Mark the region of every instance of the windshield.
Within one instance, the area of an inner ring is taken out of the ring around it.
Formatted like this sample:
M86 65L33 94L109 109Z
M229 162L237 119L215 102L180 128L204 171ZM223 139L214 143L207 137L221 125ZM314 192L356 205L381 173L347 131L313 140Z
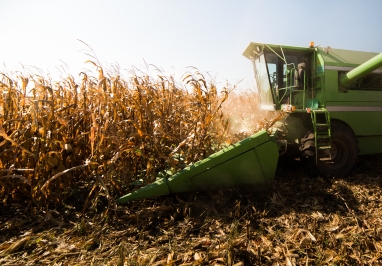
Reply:
M263 54L252 60L253 63L255 78L260 96L261 104L262 109L274 110L274 102L272 94L271 87L268 75L267 66L265 60L264 54Z
M275 54L271 53L267 53L265 56L269 73L270 74L271 86L275 91L277 87L279 89L294 86L294 72L293 70L297 68L298 58L294 55L286 55L285 58L286 62Z

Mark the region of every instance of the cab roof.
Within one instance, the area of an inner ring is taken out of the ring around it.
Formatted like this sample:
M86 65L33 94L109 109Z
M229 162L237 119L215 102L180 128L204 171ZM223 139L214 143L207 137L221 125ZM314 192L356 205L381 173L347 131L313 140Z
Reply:
M348 50L331 48L330 47L324 48L320 46L311 48L307 47L289 46L285 45L271 44L251 42L248 46L243 53L244 56L250 59L251 56L255 54L258 48L270 51L274 50L281 53L281 47L284 53L295 52L300 52L311 53L315 51L319 53L322 57L325 65L338 66L345 66L354 67L359 65L363 63L377 55L379 53Z

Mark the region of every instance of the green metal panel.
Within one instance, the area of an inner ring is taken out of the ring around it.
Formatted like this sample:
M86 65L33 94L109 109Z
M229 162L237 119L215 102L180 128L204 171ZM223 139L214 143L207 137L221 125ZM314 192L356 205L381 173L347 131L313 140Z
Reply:
M269 136L264 130L258 133L237 143L231 145L227 148L220 151L212 155L207 158L197 162L191 166L187 167L182 171L174 175L175 176L183 174L187 176L195 176L205 171L203 168L212 168L221 164L222 163L227 161L248 151L268 141L269 141ZM203 167L198 166L203 165Z
M257 147L256 147L255 151L261 167L263 176L264 176L265 183L273 182L276 171L278 161L279 153L279 149L276 143L271 140L270 141L263 144ZM255 173L253 173L253 177L255 178ZM260 181L255 183L260 184Z
M363 136L382 135L382 111L382 107L375 106L371 106L366 103L363 105L349 105L349 103L342 103L335 105L327 105L327 108L330 112L331 118L340 120L345 122L351 127L354 132L356 136ZM362 102L358 103L362 104ZM380 109L381 111L377 111Z
M236 187L262 185L260 184L265 184L273 180L274 175L277 164L278 153L278 149L276 144L272 142L266 142L255 148L249 150L237 156L235 156L226 161L220 163L214 163L212 167L205 165L199 164L195 170L191 169L189 171L180 173L169 178L168 183L171 192L175 193L191 191L197 191L212 190ZM264 164L260 164L262 160Z
M253 186L267 183L273 181L278 159L278 145L271 139L266 131L262 131L254 135L214 154L209 157L190 166L170 177L159 180L145 187L124 196L117 200L118 204L134 200L157 196L172 193L178 193L192 191L211 190L247 186Z
M382 91L378 91L358 90L350 90L345 93L331 93L327 95L326 102L327 106L329 104L333 105L334 104L329 102L339 102L337 103L344 102L341 104L346 105L359 105L358 102L363 102L362 105L379 106L377 105L382 106Z
M347 50L341 49L337 49L331 48L328 53L323 48L319 47L318 49L317 47L317 52L322 56L325 63L325 66L340 66L355 67L366 62L368 60L378 55L378 53L358 51Z
M324 60L321 54L317 53L314 54L316 54L315 65L315 70L316 76L319 76L323 74L324 72Z
M358 137L357 139L359 151L359 155L371 154L382 153L382 136L371 136L367 137Z
M325 71L325 86L324 90L319 90L318 92L321 97L319 97L320 103L323 104L328 101L334 101L339 99L338 86L338 71L332 70L329 70ZM325 97L323 97L323 94L325 94Z

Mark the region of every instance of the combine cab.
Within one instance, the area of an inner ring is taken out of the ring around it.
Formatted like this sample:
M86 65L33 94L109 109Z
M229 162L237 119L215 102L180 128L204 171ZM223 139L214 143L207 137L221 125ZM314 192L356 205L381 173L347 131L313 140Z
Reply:
M253 62L255 78L261 101L260 109L285 112L283 118L275 123L268 132L262 131L182 170L177 174L164 178L124 196L116 201L119 203L173 193L263 185L273 181L279 155L286 154L294 157L312 158L323 175L339 177L348 175L352 170L359 154L382 153L382 54L315 47L313 43L308 48L258 43L250 43L243 55Z
M285 153L297 157L313 157L318 167L323 175L341 177L349 174L356 162L358 154L382 153L382 54L317 47L312 43L309 48L257 43L250 43L243 55L252 61L256 80L261 99L261 109L272 111L280 110L286 113L285 118L274 125L274 130L278 131L278 140L285 143L284 149Z

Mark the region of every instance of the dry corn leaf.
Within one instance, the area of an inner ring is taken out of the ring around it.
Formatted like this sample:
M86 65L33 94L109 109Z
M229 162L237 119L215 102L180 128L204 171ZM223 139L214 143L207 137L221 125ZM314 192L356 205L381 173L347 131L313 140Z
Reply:
M0 256L6 256L15 252L19 250L29 241L30 241L31 237L30 236L26 236L20 239L15 241L15 242L10 245L0 253Z

